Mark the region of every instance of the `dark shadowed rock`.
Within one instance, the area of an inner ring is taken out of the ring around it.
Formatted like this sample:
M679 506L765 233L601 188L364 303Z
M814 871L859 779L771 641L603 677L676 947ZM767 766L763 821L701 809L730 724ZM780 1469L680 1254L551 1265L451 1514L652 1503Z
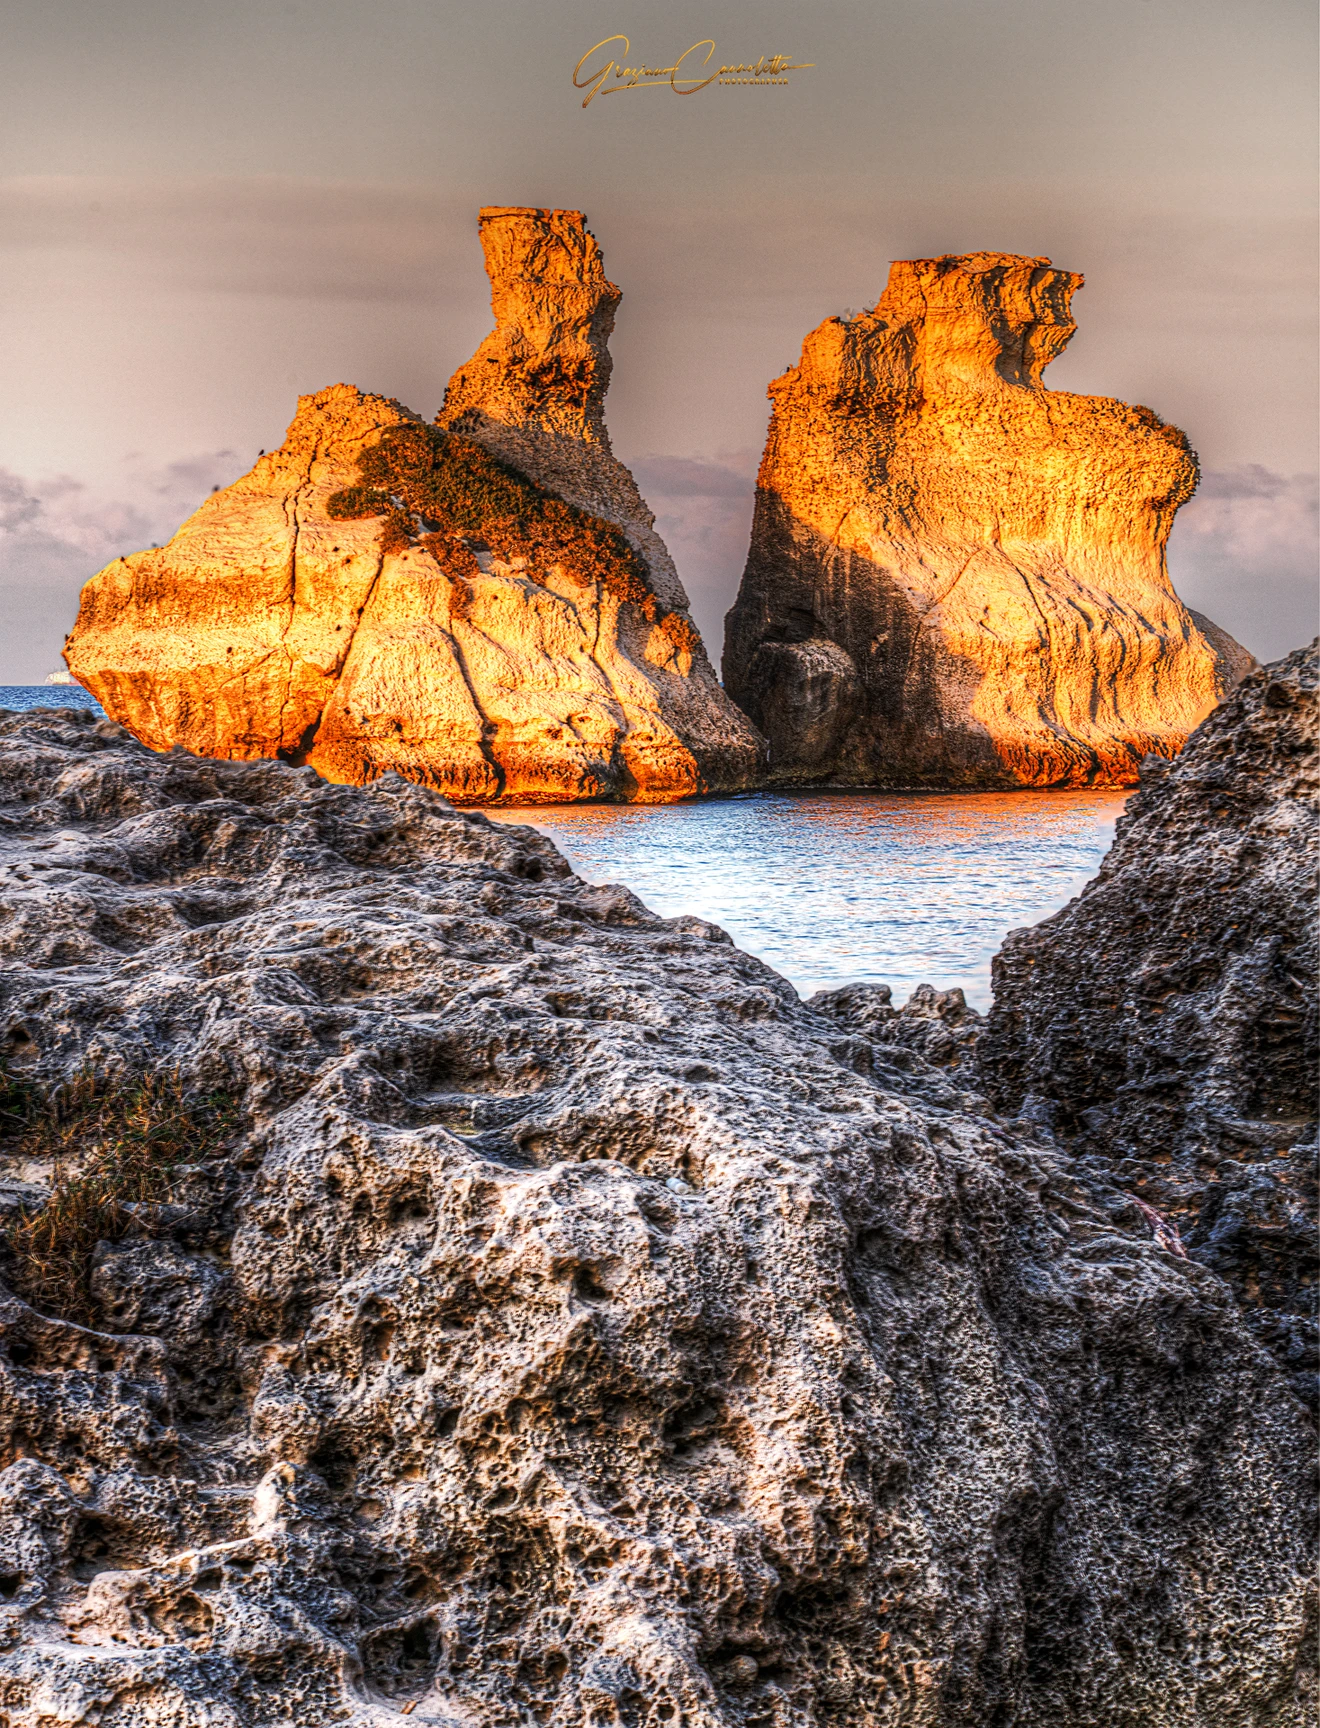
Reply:
M1315 644L1253 674L1202 724L1176 762L1149 761L1097 878L1062 911L1031 929L1012 932L993 965L994 1005L977 1051L986 1087L1002 1108L1017 1109L1029 1098L1058 1133L1144 1202L1176 1222L1191 1257L1229 1280L1256 1330L1313 1400L1316 1364L1315 1122L1317 1113L1316 732L1317 650Z
M586 886L536 832L494 826L391 774L360 791L281 764L153 755L104 721L38 714L0 721L0 1033L9 1067L40 1093L90 1063L103 1074L177 1069L185 1088L234 1098L238 1130L151 1211L151 1232L96 1249L85 1325L0 1292L0 1709L11 1728L255 1728L411 1722L458 1728L1243 1728L1310 1721L1307 1431L1301 1409L1216 1274L1163 1248L1117 1186L1028 1132L1006 1132L961 1080L958 1003L929 994L898 1016L874 995L804 1006L787 984L699 919L657 919L623 888Z
M891 987L882 984L858 983L814 994L807 1006L866 1037L875 1050L875 1061L910 1068L909 1054L915 1054L922 1062L967 1086L978 1088L981 1082L975 1059L975 1049L985 1018L967 1005L962 989L939 991L929 984L918 985L901 1008L893 1006Z

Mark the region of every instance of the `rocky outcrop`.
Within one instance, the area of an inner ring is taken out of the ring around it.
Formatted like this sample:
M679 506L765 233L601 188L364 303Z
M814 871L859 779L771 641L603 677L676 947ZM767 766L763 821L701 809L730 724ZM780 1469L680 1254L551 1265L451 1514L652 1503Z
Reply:
M834 993L821 1013L707 923L655 918L622 888L587 887L533 831L495 827L390 774L359 791L277 763L153 756L111 724L67 711L0 721L0 1035L21 1094L49 1113L53 1085L91 1067L110 1085L154 1068L215 1109L232 1137L164 1170L162 1192L120 1206L117 1238L92 1252L86 1312L34 1298L31 1271L10 1235L0 1376L0 1695L12 1728L98 1722L263 1728L284 1722L564 1728L954 1728L1113 1728L1116 1723L1301 1728L1312 1707L1305 1614L1310 1478L1302 1410L1215 1273L1168 1250L1110 1178L993 1119L958 1075L927 1062L878 995ZM20 1164L20 1208L69 1222L79 1169L151 1146L151 1123L128 1112L126 1152L77 1130L73 1087L63 1093L65 1172ZM933 1057L949 1057L964 1018L955 999L931 995L914 1012Z
M598 248L576 212L492 212L482 218L500 327L451 385L444 429L431 428L399 403L339 385L303 399L283 445L234 485L210 497L166 547L118 560L87 584L65 658L76 677L146 744L227 758L278 757L354 784L393 770L464 802L624 799L659 801L747 785L757 776L761 741L720 689L690 617L681 585L628 471L611 456L602 418L616 290L605 280ZM478 411L474 370L486 389L487 409Z
M1040 259L984 253L893 264L886 292L869 314L829 319L806 339L800 363L771 384L772 418L760 475L749 560L727 628L724 667L727 689L769 737L774 780L876 786L1129 785L1147 752L1168 756L1253 662L1225 633L1190 614L1171 589L1163 553L1174 514L1196 485L1197 463L1182 433L1142 406L1045 390L1040 375L1075 331L1069 300L1083 280Z
M1317 919L1316 915L1317 651L1315 644L1253 674L1199 727L1174 765L1149 760L1099 874L1069 906L1036 927L1012 933L993 964L994 1005L976 1051L985 1083L1004 1109L1029 1108L1114 1180L1176 1223L1189 1255L1230 1281L1254 1328L1313 1402L1316 1395L1316 1317Z
M976 1062L976 1047L985 1024L983 1016L967 1005L962 988L940 991L928 984L918 985L901 1008L893 1005L891 987L882 984L858 983L814 994L808 1004L817 1013L837 1021L850 1031L863 1034L876 1052L876 1060L907 1071L913 1055L919 1058L917 1070L924 1064L975 1090L982 1082Z
M580 212L517 207L489 207L480 211L480 233L490 279L496 327L449 383L437 424L476 441L551 492L622 529L645 559L649 584L663 605L685 611L688 604L680 579L630 471L613 455L604 416L604 400L613 367L608 345L622 293L605 275L602 255Z

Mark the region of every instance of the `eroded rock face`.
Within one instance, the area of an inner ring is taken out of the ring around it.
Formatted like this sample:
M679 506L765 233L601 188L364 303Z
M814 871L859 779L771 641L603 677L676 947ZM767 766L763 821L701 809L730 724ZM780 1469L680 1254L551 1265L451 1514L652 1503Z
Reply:
M622 292L605 277L602 255L580 212L522 207L487 207L480 212L480 234L491 284L496 327L450 381L437 424L471 439L555 495L620 528L645 563L648 585L689 639L677 679L668 657L644 646L648 674L660 687L666 716L692 752L705 785L717 791L754 784L761 776L765 742L720 688L689 612L683 584L631 472L613 453L604 416L604 400L613 367L608 344Z
M242 1122L231 1151L187 1178L148 1239L98 1252L86 1329L5 1296L0 1367L1 1696L13 1728L96 1722L201 1728L408 1720L468 1728L853 1728L1303 1723L1309 1716L1307 1453L1302 1410L1214 1272L1160 1248L1139 1210L1103 1176L993 1119L957 1073L932 1066L877 993L832 993L819 1012L706 923L655 918L622 888L586 886L533 831L498 827L392 775L358 791L279 764L151 755L114 726L68 711L0 722L0 1029L11 1068L43 1086L84 1066L176 1066L189 1087L232 1094ZM931 994L902 1016L944 1062L965 1020L956 1001Z
M1300 1394L1316 1401L1316 1311L1317 923L1316 914L1317 648L1313 645L1251 675L1196 731L1176 763L1148 762L1098 875L1068 907L1033 928L1012 932L993 965L994 1005L976 1051L985 1083L1006 1109L1028 1100L1073 1148L1179 1225L1189 1254L1231 1282L1256 1332L1294 1376Z
M209 498L166 547L118 560L87 584L65 659L78 679L146 744L227 758L279 757L353 784L393 770L463 802L623 799L658 801L751 784L759 770L761 740L720 689L689 615L681 584L628 471L611 456L601 408L609 373L607 342L619 291L605 281L597 246L575 212L487 212L483 223L500 327L452 384L446 420L462 427L463 438L431 430L399 403L339 385L303 399L283 445L233 486ZM433 464L465 459L463 518L432 519L430 493L401 491L397 472L381 487L362 486L362 464L401 437L429 450ZM576 507L559 543L544 533L524 541L520 515L561 499ZM469 437L507 466L474 472ZM490 396L489 412L476 409L475 369Z
M773 413L760 475L749 560L727 628L724 669L727 689L768 736L776 782L946 786L1131 784L1144 754L1175 755L1190 731L1254 662L1226 633L1189 613L1171 589L1163 553L1176 508L1193 493L1198 468L1184 435L1144 407L1044 390L1040 373L1074 333L1069 299L1083 280L1040 259L985 253L893 264L886 292L870 313L828 320L806 339L800 363L770 385Z
M474 439L555 494L623 528L645 556L653 589L665 605L686 609L687 601L679 577L629 470L613 454L603 411L613 365L608 346L622 294L605 276L603 257L580 212L519 207L489 207L480 211L480 235L490 278L496 327L448 385L438 424Z

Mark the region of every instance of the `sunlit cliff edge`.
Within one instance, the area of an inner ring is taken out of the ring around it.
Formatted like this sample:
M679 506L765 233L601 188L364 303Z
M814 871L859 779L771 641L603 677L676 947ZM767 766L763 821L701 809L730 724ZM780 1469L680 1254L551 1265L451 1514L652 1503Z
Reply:
M1175 755L1191 731L1254 663L1246 649L1179 602L1168 577L1164 553L1174 514L1196 487L1197 461L1183 433L1144 407L1044 389L1040 374L1076 331L1069 304L1082 279L1039 258L982 253L897 263L875 309L852 319L829 318L805 340L800 362L770 385L773 413L760 474L750 554L728 629L723 667L728 690L770 739L772 777L779 783L949 786L1131 784L1144 754Z
M497 328L451 383L437 430L397 402L340 385L303 398L283 444L232 486L208 499L165 547L118 560L87 583L65 657L74 676L147 745L227 758L276 757L310 765L332 781L363 783L391 769L464 802L615 798L648 802L741 787L755 780L763 751L755 731L723 694L690 618L682 585L630 474L611 454L602 413L618 289L606 279L599 249L579 212L493 208L480 216Z

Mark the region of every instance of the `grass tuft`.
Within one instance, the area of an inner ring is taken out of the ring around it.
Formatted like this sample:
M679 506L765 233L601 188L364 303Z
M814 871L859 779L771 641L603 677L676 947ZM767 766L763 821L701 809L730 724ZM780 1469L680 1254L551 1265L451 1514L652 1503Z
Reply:
M199 1165L213 1158L237 1125L237 1110L227 1095L187 1096L176 1072L127 1079L85 1073L44 1099L33 1089L0 1072L0 1153L51 1165L51 1193L42 1207L9 1225L4 1238L6 1280L31 1306L66 1319L88 1324L96 1317L90 1277L98 1244L161 1233L152 1213L173 1197L179 1165Z

